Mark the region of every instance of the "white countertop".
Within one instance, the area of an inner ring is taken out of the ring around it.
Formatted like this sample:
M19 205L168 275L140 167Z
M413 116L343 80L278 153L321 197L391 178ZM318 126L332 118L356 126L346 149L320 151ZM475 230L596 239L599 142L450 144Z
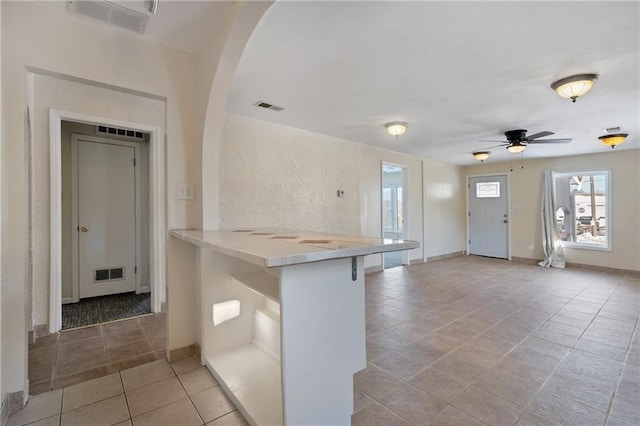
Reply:
M384 252L413 249L420 247L417 241L384 239L356 236L331 234L275 228L239 228L220 230L171 230L169 235L198 246L244 260L259 266L274 267L348 257L367 255Z

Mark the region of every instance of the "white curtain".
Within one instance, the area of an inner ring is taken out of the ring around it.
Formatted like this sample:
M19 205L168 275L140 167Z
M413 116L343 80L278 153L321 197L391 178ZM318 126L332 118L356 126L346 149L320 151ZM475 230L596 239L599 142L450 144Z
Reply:
M543 250L546 258L541 262L539 262L539 266L548 267L564 268L566 264L564 256L563 248L561 244L556 224L554 196L554 180L551 171L545 171L544 174L541 209L542 229L542 236Z

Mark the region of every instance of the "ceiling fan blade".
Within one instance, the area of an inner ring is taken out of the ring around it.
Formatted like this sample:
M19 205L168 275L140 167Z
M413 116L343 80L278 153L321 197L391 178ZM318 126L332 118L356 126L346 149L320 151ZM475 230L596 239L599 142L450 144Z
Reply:
M484 150L493 148L507 146L511 144L507 142L496 145L481 148ZM499 142L497 141L483 141L486 142Z
M554 134L554 132L546 131L541 131L543 132L536 133L532 135L528 136L525 137L526 140L530 140L537 139L542 137L549 136Z
M508 141L500 140L480 140L476 142L489 143L509 143Z
M554 144L569 143L573 140L570 138L566 138L564 139L550 139L532 140L527 143L531 144Z

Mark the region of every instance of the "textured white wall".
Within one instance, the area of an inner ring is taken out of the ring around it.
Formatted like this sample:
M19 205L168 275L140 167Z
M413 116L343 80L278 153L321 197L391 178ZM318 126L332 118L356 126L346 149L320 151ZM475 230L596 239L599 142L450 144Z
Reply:
M408 205L409 238L422 242L422 162L418 159L383 150L373 149L365 145L243 117L227 114L224 121L221 151L221 207L220 212L222 227L255 226L277 226L335 233L358 234L377 237L381 236L381 162L385 161L407 165L409 198ZM411 259L423 259L423 252L421 248L412 250ZM367 266L380 265L380 255L368 258ZM338 188L346 192L343 198L336 197Z
M577 156L527 160L525 153L524 169L516 168L510 173L511 217L512 242L511 255L517 257L540 259L544 257L542 250L542 237L540 213L543 171L571 172L589 170L612 170L612 219L607 225L612 233L612 251L600 251L571 248L565 249L566 260L570 262L631 270L640 270L640 190L640 150L614 151L603 146L603 153ZM465 175L510 172L510 163L485 163L464 168ZM522 247L518 247L518 242L522 242Z

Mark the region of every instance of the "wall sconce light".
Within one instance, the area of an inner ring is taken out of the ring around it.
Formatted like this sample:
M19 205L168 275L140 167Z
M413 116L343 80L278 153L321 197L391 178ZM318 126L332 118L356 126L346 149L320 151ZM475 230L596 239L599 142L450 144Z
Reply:
M509 152L515 154L523 152L526 148L527 147L519 142L514 142L509 145L506 148Z
M406 130L408 126L409 125L405 122L396 121L394 122L390 122L385 124L385 127L389 133L397 139L398 139L398 136L402 135Z
M601 142L608 146L609 146L613 149L618 145L624 142L629 133L611 133L609 134L603 135L598 138Z
M598 78L598 74L580 74L578 75L570 76L557 81L551 84L551 88L560 96L564 98L570 99L575 103L577 98L584 95L591 90Z
M478 152L473 152L472 154L477 161L478 159L481 163L482 162L487 159L488 159L491 153L490 151L476 151Z

